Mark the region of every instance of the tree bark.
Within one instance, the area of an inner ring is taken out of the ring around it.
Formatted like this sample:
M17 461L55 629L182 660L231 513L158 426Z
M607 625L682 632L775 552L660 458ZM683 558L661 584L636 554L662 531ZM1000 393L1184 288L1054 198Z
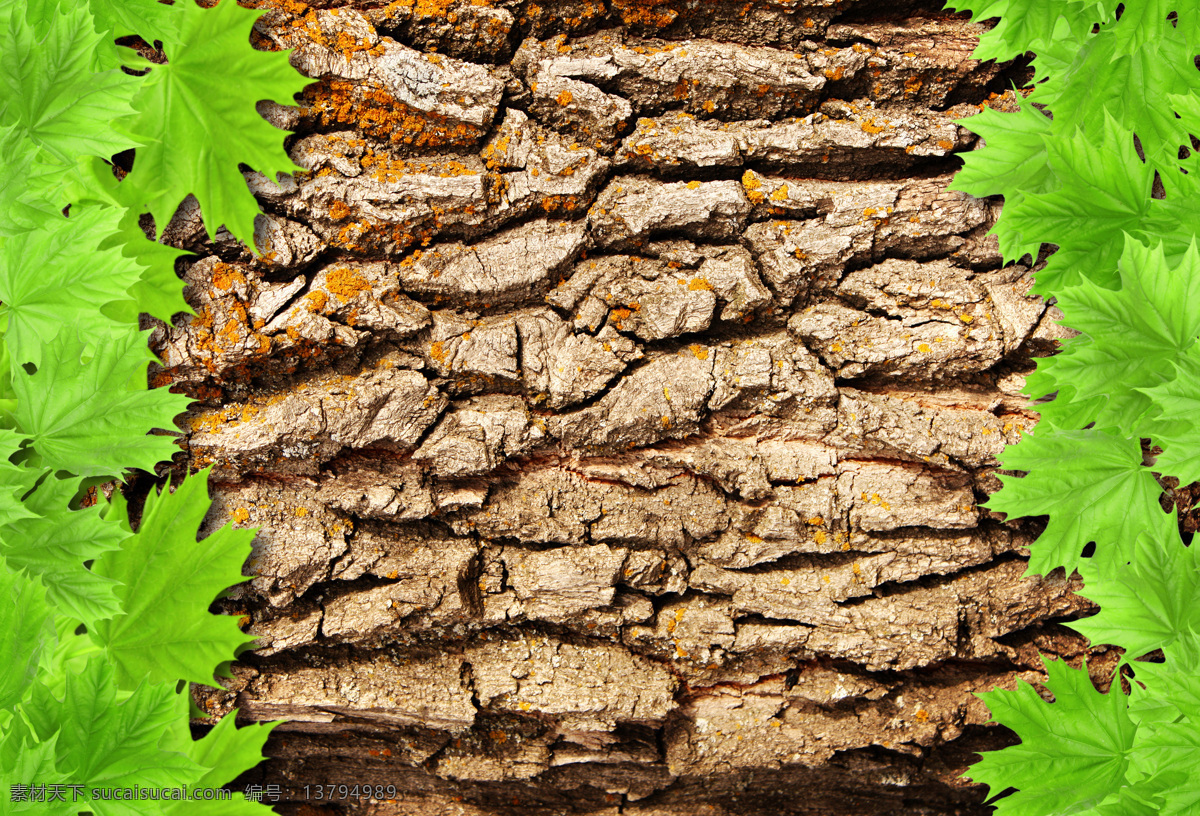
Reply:
M193 692L212 715L286 720L265 746L270 760L237 782L282 786L281 813L446 814L985 814L984 789L957 778L978 752L1013 742L972 693L1042 677L1039 649L1079 663L1087 642L1059 625L1092 609L1063 574L1022 578L1035 524L1007 522L979 506L998 485L996 455L1034 423L1020 390L1036 356L1054 351L1057 312L1029 294L1030 265L1003 266L990 230L1001 204L945 189L976 137L953 121L991 106L1010 110L1025 69L970 60L981 27L927 2L652 0L405 0L383 7L277 1L255 30L260 46L294 48L292 63L316 80L298 109L262 104L271 121L296 131L287 144L303 172L279 185L247 173L268 214L258 222L265 260L254 259L224 233L207 242L194 206L183 207L161 238L199 253L184 272L196 317L156 327L153 384L194 395L178 470L213 465L213 507L205 526L260 527L244 585L214 608L241 616L261 647L242 656L226 689ZM395 786L390 797L316 799L314 785Z

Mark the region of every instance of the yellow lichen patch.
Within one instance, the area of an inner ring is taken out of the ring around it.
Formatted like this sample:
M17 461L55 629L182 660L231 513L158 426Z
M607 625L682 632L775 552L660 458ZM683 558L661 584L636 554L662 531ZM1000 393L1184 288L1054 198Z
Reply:
M931 353L931 347L925 343L920 343L917 348L918 351L924 353Z
M330 271L326 278L326 288L344 304L362 292L371 290L370 282L360 274L346 267L339 267Z
M306 294L304 298L307 302L307 307L310 312L315 313L319 312L325 309L328 301L328 295L323 291L314 291Z
M842 344L838 342L834 342L830 347L830 351L835 353L840 352L843 350Z
M824 545L827 539L827 534L822 530L817 530L814 535L814 539L818 545Z
M702 183L698 181L691 181L686 184L688 189L698 189Z
M919 722L925 722L929 720L929 713L923 709L919 709L915 715L915 719Z
M741 182L748 196L752 203L761 203L764 199L764 194L762 191L762 182L760 177L751 170L746 170L741 178Z
M311 111L317 115L324 126L347 125L355 126L366 135L396 143L420 147L469 145L484 135L481 129L471 124L430 112L417 110L406 104L381 88L364 88L355 83L341 80L328 80L316 86L315 90L306 92Z
M239 507L234 510L232 514L232 520L238 524L245 524L249 519L249 513L247 509L243 507Z
M864 119L858 127L862 128L863 133L869 133L873 136L877 133L883 133L883 131L887 130L887 125L879 125L875 124L875 117L871 117L870 119Z
M307 507L299 506L294 509L294 514L298 517L304 517L308 516L310 512Z
M222 291L230 289L234 284L245 284L245 278L241 271L231 265L220 262L213 265L212 283L214 288Z
M923 81L916 77L909 77L905 82L905 92L908 94L914 94L918 92L923 85Z
M973 315L964 313L957 316L962 323L968 324L972 323L974 319Z
M943 150L949 150L953 148L953 142L946 140L939 140L936 145Z
M842 79L844 72L844 66L837 66L836 68L824 70L824 75L827 79L836 80Z
M335 200L330 204L329 213L330 218L336 221L344 220L350 217L353 211L343 200Z
M707 278L701 277L691 278L688 284L688 289L691 291L712 291L713 287Z
M556 100L561 106L567 106L571 104L573 100L573 96L570 91L565 89L557 95Z
M688 348L696 358L702 360L706 360L709 356L709 352L707 348L698 344L692 344Z
M662 28L671 24L677 17L679 13L660 0L614 0L613 5L626 25L633 26L644 26L654 28Z
M702 107L704 111L710 113L714 112L716 108L716 103L710 99L703 102Z
M756 535L752 534L748 534L744 537L748 542L755 543L762 543L763 539Z

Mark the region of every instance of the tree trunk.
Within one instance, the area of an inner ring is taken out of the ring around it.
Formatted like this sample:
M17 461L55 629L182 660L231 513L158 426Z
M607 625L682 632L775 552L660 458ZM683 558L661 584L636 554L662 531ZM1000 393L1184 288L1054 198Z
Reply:
M265 746L270 759L236 784L281 785L282 813L457 814L985 814L984 789L956 778L979 752L1012 742L973 693L1042 677L1039 649L1079 662L1087 642L1058 624L1090 611L1063 574L1022 579L1034 525L1007 522L978 506L998 485L995 456L1034 422L1019 392L1036 356L1054 350L1055 311L1028 294L1029 266L1002 266L990 229L1000 204L945 190L974 136L952 122L990 106L1009 109L1027 70L968 59L982 27L937 10L938 2L595 0L406 0L383 7L311 8L276 0L256 32L262 47L294 47L293 64L317 80L298 109L263 104L304 171L280 186L247 174L270 215L259 220L265 260L254 260L224 232L208 243L193 207L183 207L162 238L200 253L184 274L197 317L158 327L152 341L164 360L151 379L195 396L179 470L214 465L209 530L228 523L260 529L242 588L216 608L241 616L262 647L241 657L226 691L195 690L211 714L286 720ZM373 800L355 798L354 785L380 786Z

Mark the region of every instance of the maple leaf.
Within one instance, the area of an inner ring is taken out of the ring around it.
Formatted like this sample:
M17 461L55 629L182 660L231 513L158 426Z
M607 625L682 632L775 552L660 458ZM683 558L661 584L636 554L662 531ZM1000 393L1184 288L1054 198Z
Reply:
M106 554L93 565L97 573L119 581L122 613L89 629L89 635L104 649L118 671L118 681L125 686L147 675L153 680L187 679L192 682L213 685L213 667L236 656L238 648L250 641L240 630L234 617L208 614L208 608L220 592L246 580L240 573L256 531L223 527L197 542L196 533L210 506L206 484L208 469L183 481L173 492L151 493L147 499L138 532L124 542L120 550Z
M131 101L142 80L113 67L100 73L93 70L98 51L114 48L95 29L87 4L66 3L41 25L33 26L16 3L0 7L0 125L16 125L33 143L64 164L74 167L77 157L85 155L109 156L141 143L120 132L118 125L134 113Z
M984 751L982 760L971 766L967 773L975 782L987 784L994 795L1011 786L1019 791L997 802L997 816L1045 816L1049 814L1075 814L1088 812L1126 784L1129 756L1138 728L1129 715L1125 696L1119 693L1101 694L1093 686L1086 668L1072 669L1062 661L1043 658L1048 678L1043 684L1055 696L1055 703L1046 703L1029 683L1020 680L1016 691L1000 690L976 694L990 708L993 718L1016 732L1022 743L998 751Z
M240 8L234 0L225 0L210 11L186 2L179 9L179 46L167 53L169 63L152 68L132 104L136 112L128 131L141 141L131 173L122 181L123 195L138 212L149 211L160 228L166 225L187 194L194 194L200 204L210 239L221 225L253 250L254 219L261 211L238 166L243 163L271 179L298 168L283 149L283 133L258 114L255 103L265 99L287 104L310 82L289 66L287 53L256 52L246 48L252 26L264 11Z
M1066 624L1090 639L1093 645L1113 644L1126 650L1121 662L1126 662L1172 644L1191 627L1200 626L1200 557L1195 550L1184 545L1176 530L1168 530L1166 538L1159 540L1143 533L1136 537L1130 560L1113 570L1101 580L1087 583L1082 594L1101 606L1099 614Z
M177 432L173 420L191 401L188 397L169 393L166 389L146 390L146 370L150 361L156 359L146 346L149 333L129 329L87 339L63 330L45 348L42 364L32 375L19 368L11 384L18 401L14 414L19 430L28 435L46 467L65 470L81 477L118 475L133 467L152 472L157 463L167 460L178 450L173 436L154 436L145 434L150 427Z
M0 557L0 657L6 670L0 674L0 710L10 709L21 701L27 687L34 682L43 653L54 645L53 609L47 601L44 587L35 579L16 573Z
M1178 478L1184 486L1200 480L1200 430L1196 419L1200 414L1200 347L1194 346L1175 363L1175 377L1153 387L1141 390L1156 408L1146 425L1146 431L1155 444L1163 448L1155 463L1155 469L1164 474Z
M1045 574L1059 566L1065 567L1068 575L1075 569L1091 575L1108 565L1127 562L1136 536L1143 531L1163 537L1174 524L1174 517L1163 513L1158 501L1161 489L1148 468L1143 467L1139 442L1099 429L1069 431L1041 429L1023 437L1019 443L1006 449L999 458L1004 469L1028 471L1026 476L999 475L1003 487L986 502L988 509L1014 517L1050 515L1046 528L1032 547L1027 574ZM1096 556L1090 563L1081 556L1084 546L1093 540L1096 545Z
M1089 410L1077 420L1079 428L1090 422L1131 434L1155 401L1148 389L1175 379L1175 365L1200 338L1200 253L1194 240L1181 262L1173 267L1166 262L1161 242L1150 249L1126 234L1123 254L1118 266L1121 287L1113 290L1083 279L1078 286L1060 290L1057 304L1066 317L1061 322L1081 332L1080 336L1063 341L1060 354L1038 360L1037 372L1028 380L1028 393L1037 397L1070 386L1070 397L1063 404L1079 406L1085 403Z
M66 326L89 337L115 330L118 325L100 313L100 309L138 281L141 275L139 267L115 248L99 249L99 244L117 229L120 212L110 208L90 207L74 213L68 218L61 215L46 220L39 229L9 238L0 256L0 314L7 316L7 340L13 361L40 365L43 348Z

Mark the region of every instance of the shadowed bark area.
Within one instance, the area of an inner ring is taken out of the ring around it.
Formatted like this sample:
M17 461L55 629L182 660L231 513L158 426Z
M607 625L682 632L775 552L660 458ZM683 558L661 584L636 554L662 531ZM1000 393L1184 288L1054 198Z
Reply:
M207 243L195 206L181 208L162 238L199 253L184 273L197 317L156 326L153 383L194 395L179 468L213 466L214 507L205 525L261 527L243 586L217 608L241 616L261 647L243 655L224 691L195 690L211 714L287 720L265 747L272 759L238 782L282 785L287 813L345 812L388 816L548 814L984 814L984 790L957 778L974 754L1012 741L971 693L1042 677L1039 648L1079 663L1087 643L1058 624L1091 611L1063 574L1021 579L1036 525L1008 523L978 506L997 487L995 455L1035 421L1019 391L1034 362L1062 337L1054 309L1029 295L1030 267L1002 264L989 230L1001 205L945 190L975 136L953 122L990 106L1011 110L1023 68L969 60L981 27L922 2L404 0L384 6L277 1L256 29L260 47L293 47L292 64L317 81L296 109L263 104L304 171L278 185L247 173L269 214L258 221L265 260L254 259L224 233ZM392 798L321 801L303 785L395 786Z

